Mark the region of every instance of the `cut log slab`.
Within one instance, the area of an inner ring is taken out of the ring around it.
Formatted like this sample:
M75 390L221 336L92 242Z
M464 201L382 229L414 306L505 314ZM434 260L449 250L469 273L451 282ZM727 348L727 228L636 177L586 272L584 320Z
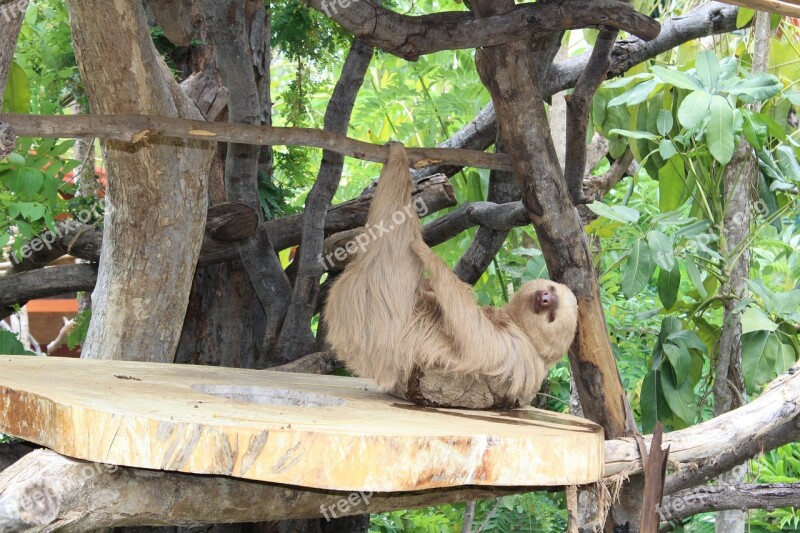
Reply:
M329 490L391 492L471 485L544 487L592 483L602 478L604 462L603 434L599 426L579 418L529 408L506 411L475 411L419 407L381 392L371 380L333 376L317 376L199 366L0 355L0 431L50 448L61 454L88 461L142 468L228 476Z

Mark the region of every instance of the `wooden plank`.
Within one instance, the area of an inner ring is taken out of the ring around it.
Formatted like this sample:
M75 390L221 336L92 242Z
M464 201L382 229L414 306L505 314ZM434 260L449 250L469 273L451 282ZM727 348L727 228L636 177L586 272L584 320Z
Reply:
M720 0L724 3L757 10L765 11L791 17L800 17L800 6L797 1L789 0Z
M59 453L80 459L134 467L229 476L331 490L406 491L467 485L502 486L558 486L596 482L603 475L604 449L602 429L583 419L530 408L495 412L423 408L381 393L371 380L333 376L320 376L199 366L0 355L0 431L52 448Z

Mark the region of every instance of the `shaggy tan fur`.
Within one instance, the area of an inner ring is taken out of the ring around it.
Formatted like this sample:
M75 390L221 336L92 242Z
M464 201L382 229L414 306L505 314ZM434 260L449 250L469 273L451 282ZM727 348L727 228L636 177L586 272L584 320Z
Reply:
M477 306L471 287L457 278L440 258L423 242L417 213L411 208L411 181L407 156L401 143L392 143L390 147L390 157L381 174L365 230L376 236L363 253L354 258L331 288L325 312L328 328L328 339L339 358L358 375L375 379L382 388L390 390L399 382L406 382L415 364L423 369L435 367L462 373L478 373L499 380L508 386L509 395L528 401L538 390L550 367L563 356L573 339L577 320L577 303L574 295L566 286L547 280L535 280L524 284L507 305L501 308ZM429 282L423 278L426 268L430 275Z

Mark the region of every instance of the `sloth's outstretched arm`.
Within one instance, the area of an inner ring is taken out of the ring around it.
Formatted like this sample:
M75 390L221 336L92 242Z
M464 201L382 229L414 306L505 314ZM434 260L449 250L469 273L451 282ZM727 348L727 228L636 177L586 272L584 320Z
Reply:
M509 320L494 322L478 305L469 286L458 278L436 254L420 239L410 245L430 273L430 280L435 299L440 308L444 328L459 346L459 360L453 362L455 367L461 372L478 372L510 381L512 393L522 392L539 386L544 372L539 359L529 352L531 348L517 328L510 327Z

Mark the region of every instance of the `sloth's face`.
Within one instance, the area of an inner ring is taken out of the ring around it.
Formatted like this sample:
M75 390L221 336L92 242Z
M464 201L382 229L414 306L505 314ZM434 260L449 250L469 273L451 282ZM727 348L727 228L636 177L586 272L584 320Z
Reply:
M549 284L546 288L538 289L534 291L532 298L532 304L535 313L540 314L546 313L549 322L553 322L555 320L559 302L558 294L556 288L553 284Z

